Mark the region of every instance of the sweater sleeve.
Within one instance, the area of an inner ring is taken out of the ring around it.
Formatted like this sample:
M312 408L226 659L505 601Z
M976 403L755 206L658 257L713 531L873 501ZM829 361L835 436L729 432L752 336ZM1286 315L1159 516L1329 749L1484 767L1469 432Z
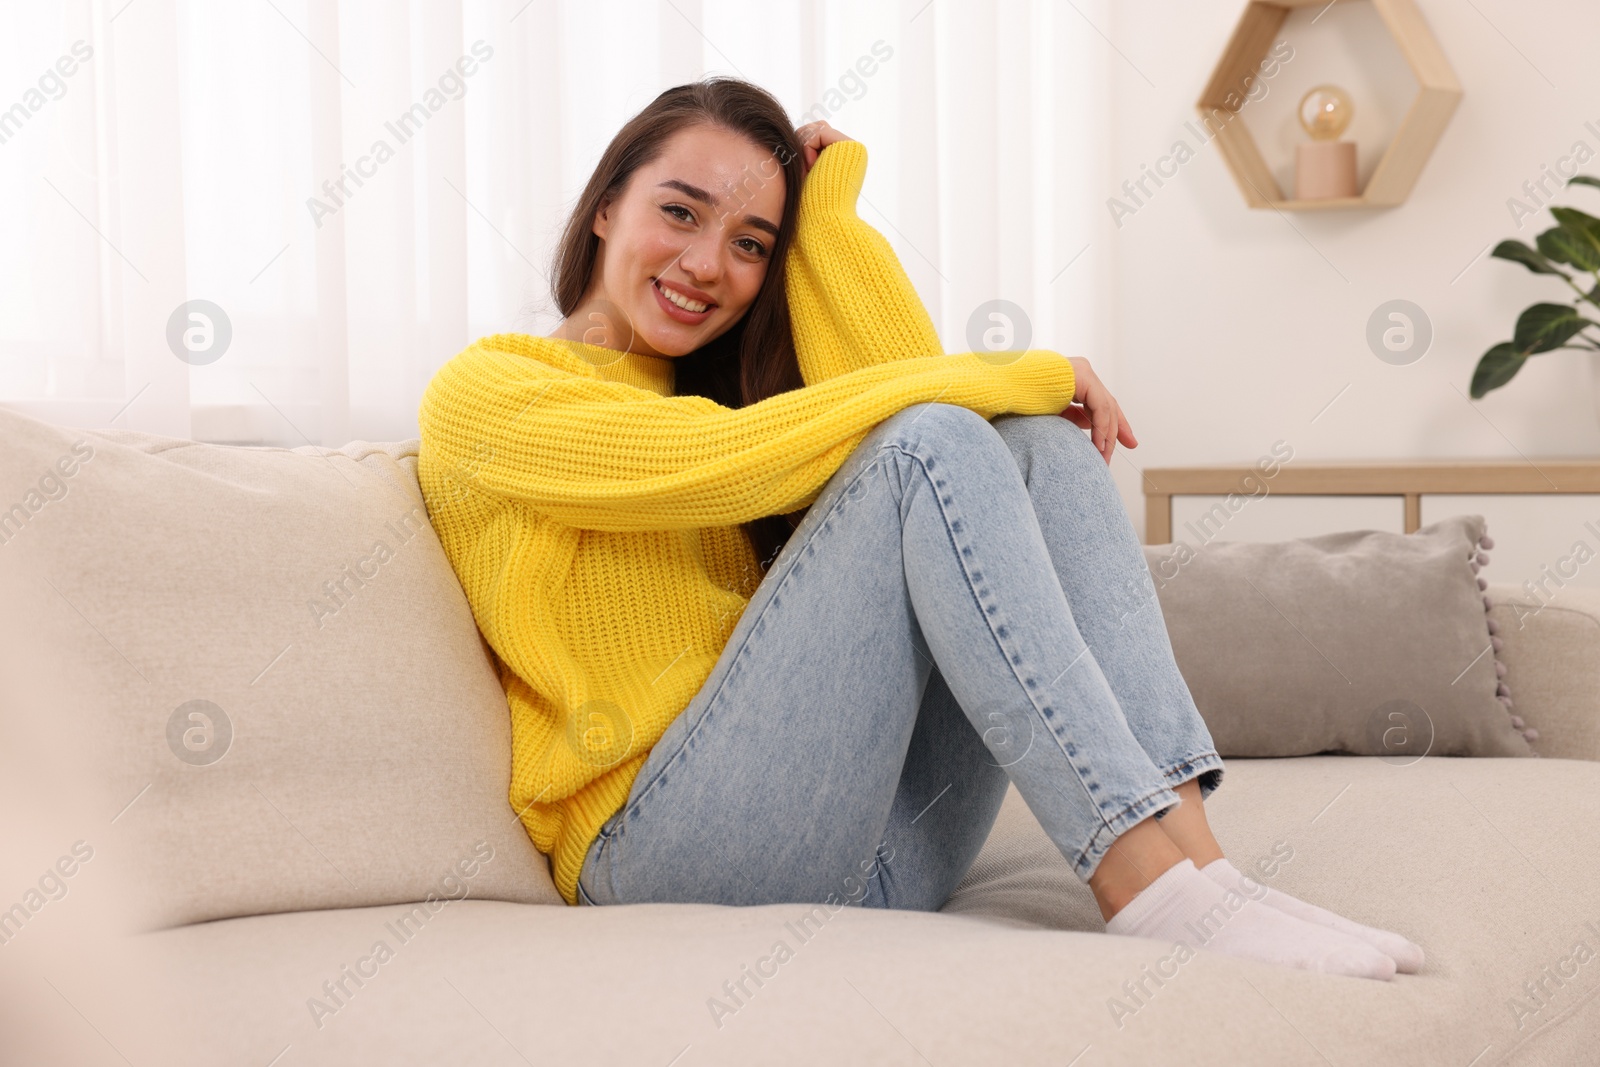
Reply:
M939 402L967 407L989 418L1000 413L1057 414L1068 405L1075 385L1070 361L1052 351L1030 350L1003 364L972 354L915 356L867 366L733 410L697 395L664 395L484 345L480 340L442 366L426 388L420 408L419 478L454 497L476 490L528 507L578 529L629 531L731 525L808 506L862 437L876 424L912 403Z
M866 173L867 149L860 141L837 141L822 150L802 186L795 237L786 258L786 294L790 303L792 330L802 377L808 386L865 366L902 359L945 354L932 320L887 239L857 215L856 206Z

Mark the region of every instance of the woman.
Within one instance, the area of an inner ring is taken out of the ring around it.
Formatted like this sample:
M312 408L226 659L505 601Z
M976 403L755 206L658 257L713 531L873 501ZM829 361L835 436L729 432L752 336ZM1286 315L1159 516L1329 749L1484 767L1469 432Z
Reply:
M742 80L713 79L665 91L615 135L576 206L559 247L552 284L564 321L551 336L499 335L479 340L440 369L422 399L419 474L432 518L499 666L513 721L512 802L568 904L837 902L936 911L948 898L982 847L1010 781L1095 896L1110 932L1188 942L1203 928L1206 948L1310 969L1386 979L1421 965L1421 951L1400 935L1359 925L1242 877L1208 829L1202 800L1221 783L1223 764L1177 670L1141 551L1107 469L1114 445L1137 440L1087 361L1046 351L948 354L887 241L854 213L866 166L865 148L821 122L795 130L770 94ZM1119 592L1142 584L1148 602L1129 604Z

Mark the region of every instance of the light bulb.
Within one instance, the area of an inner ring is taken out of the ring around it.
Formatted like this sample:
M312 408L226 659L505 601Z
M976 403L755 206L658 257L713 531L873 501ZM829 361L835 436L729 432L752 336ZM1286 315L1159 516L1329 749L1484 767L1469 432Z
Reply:
M1353 116L1353 102L1345 91L1333 84L1323 84L1310 89L1301 100L1298 111L1300 124L1312 138L1319 141L1335 140L1344 132Z

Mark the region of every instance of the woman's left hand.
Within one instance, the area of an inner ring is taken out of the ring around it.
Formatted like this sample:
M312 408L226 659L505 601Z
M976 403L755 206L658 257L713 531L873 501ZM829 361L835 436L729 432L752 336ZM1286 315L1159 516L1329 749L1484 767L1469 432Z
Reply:
M1085 357L1069 357L1075 374L1075 389L1072 406L1059 414L1080 427L1090 430L1092 441L1109 466L1116 443L1120 442L1130 448L1137 447L1137 440L1118 403L1092 369Z
M830 144L840 141L854 139L833 128L825 121L820 120L797 127L796 133L802 143L803 161L803 173L808 174L823 148Z

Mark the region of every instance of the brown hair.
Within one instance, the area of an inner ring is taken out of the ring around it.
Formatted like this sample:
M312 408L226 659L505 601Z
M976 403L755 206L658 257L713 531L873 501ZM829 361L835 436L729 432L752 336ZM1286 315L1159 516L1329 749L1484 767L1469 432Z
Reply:
M563 317L574 313L588 289L600 245L591 225L602 205L619 197L636 169L655 160L673 135L692 126L710 124L747 137L757 146L771 149L782 170L786 193L784 208L763 284L750 308L732 328L698 350L674 359L676 393L704 396L733 409L803 386L793 343L785 283L786 254L794 233L803 172L801 144L782 106L769 92L745 80L714 77L666 89L614 135L572 211L556 250L551 279L555 302ZM764 571L793 530L784 515L771 515L742 524Z

